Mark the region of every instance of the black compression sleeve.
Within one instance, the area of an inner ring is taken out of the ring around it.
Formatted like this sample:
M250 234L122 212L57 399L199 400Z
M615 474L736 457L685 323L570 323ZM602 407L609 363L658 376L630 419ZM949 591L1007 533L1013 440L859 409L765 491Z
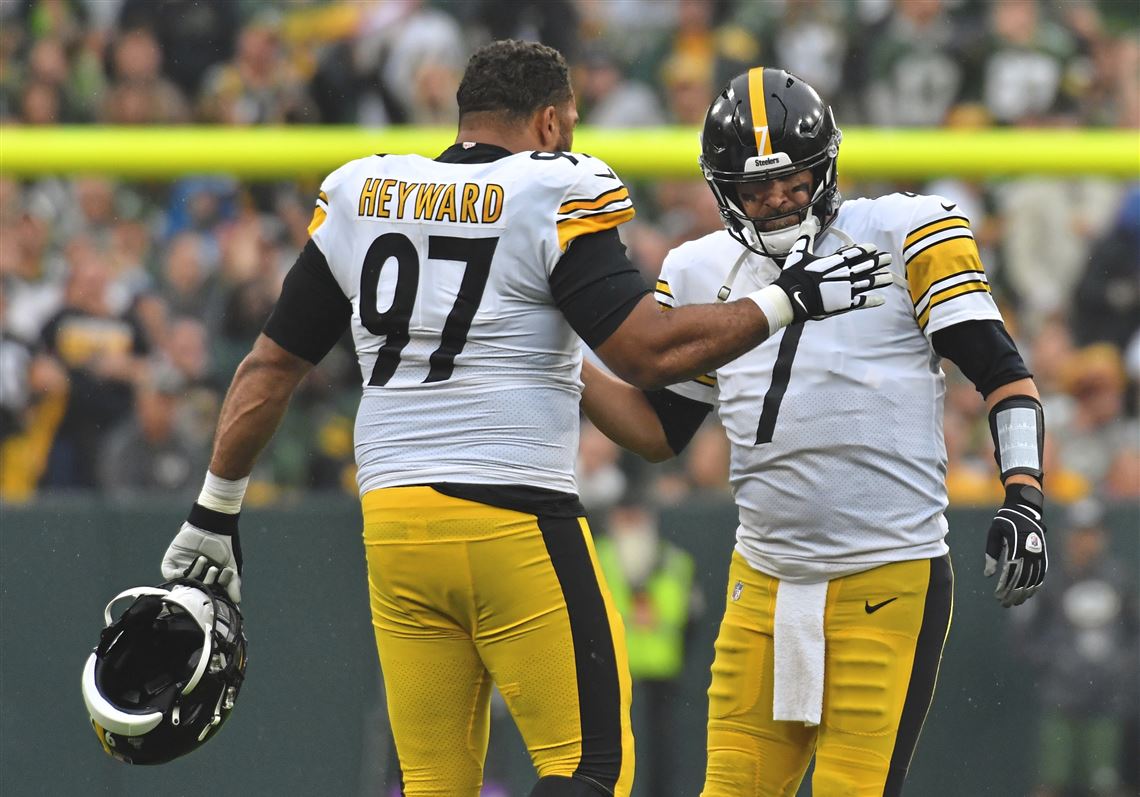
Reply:
M644 278L628 257L616 229L577 236L556 265L549 280L555 302L572 327L591 348L599 346L617 329L645 294L651 292Z
M348 326L352 311L351 304L333 277L324 255L310 238L284 280L280 297L263 330L265 334L289 352L316 364L329 352Z
M690 441L711 409L711 405L682 396L665 389L643 392L658 417L665 432L670 449L676 454L680 454Z
M933 333L932 341L935 351L941 356L951 360L985 397L997 388L1031 375L1002 322L993 320L978 320L959 323Z

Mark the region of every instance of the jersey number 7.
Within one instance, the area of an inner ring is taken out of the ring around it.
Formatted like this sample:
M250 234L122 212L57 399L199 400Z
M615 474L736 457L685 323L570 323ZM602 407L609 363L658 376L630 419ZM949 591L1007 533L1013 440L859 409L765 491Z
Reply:
M393 232L382 235L373 241L365 256L361 273L360 300L361 323L371 333L385 336L385 341L379 351L369 382L373 386L382 386L388 382L399 364L401 352L410 340L409 325L418 289L420 264L419 254L411 240L405 235ZM463 348L486 285L498 238L465 238L429 235L427 259L464 263L465 270L455 301L442 329L440 345L429 357L430 369L424 383L447 380L453 372L455 357ZM392 260L396 262L397 276L392 304L386 312L377 311L377 292L381 270Z

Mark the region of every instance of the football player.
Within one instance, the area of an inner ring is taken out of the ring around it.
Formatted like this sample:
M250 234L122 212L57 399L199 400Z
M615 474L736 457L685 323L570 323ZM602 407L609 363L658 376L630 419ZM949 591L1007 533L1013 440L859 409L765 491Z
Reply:
M780 69L756 68L734 78L709 107L702 135L701 167L720 208L726 229L678 247L665 260L655 294L668 315L694 304L735 298L775 282L813 246L818 254L842 250L856 240L893 255L893 283L882 306L819 324L793 324L728 364L661 391L642 392L588 365L583 404L592 421L612 438L655 461L679 453L714 406L731 442L730 480L740 515L709 691L708 752L704 797L794 795L814 753L814 795L899 795L931 698L951 614L953 579L947 544L942 357L952 360L985 397L1005 498L985 541L985 574L997 574L995 595L1004 607L1022 603L1041 585L1047 566L1042 505L1042 411L1035 385L1001 320L967 219L953 202L937 196L902 194L841 202L835 166L841 138L830 109L807 83Z
M531 794L558 797L629 794L633 773L630 696L622 627L602 578L573 477L579 427L581 338L618 374L645 388L698 376L749 350L787 322L873 306L888 280L888 257L870 247L847 247L820 258L806 251L781 280L739 300L662 312L625 252L615 228L635 214L627 188L605 162L570 151L577 115L565 61L556 51L538 44L500 40L472 55L457 93L460 115L457 142L437 157L379 155L352 161L328 175L321 188L305 247L286 278L275 309L227 393L202 494L168 549L161 570L169 578L208 561L235 599L241 595L238 513L254 461L276 427L297 384L350 328L364 383L354 435L373 621L405 795L477 796L488 738L491 685L497 685L526 742L540 779Z

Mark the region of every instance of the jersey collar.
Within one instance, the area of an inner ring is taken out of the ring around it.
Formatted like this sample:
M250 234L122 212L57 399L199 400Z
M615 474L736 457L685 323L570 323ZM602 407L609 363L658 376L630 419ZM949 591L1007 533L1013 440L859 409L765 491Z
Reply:
M448 148L435 159L437 162L466 164L485 163L491 162L513 154L504 148L494 145L470 142L459 142Z

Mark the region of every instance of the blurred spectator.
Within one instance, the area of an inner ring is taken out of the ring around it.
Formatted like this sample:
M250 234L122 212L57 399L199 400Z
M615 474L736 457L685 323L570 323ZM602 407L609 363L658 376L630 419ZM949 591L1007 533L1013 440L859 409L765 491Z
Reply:
M610 51L598 46L591 46L578 63L574 83L583 123L597 127L622 128L661 125L664 121L659 100L653 90L644 84L626 77L615 57Z
M782 3L783 13L766 28L772 33L765 51L770 54L765 60L778 65L811 84L824 97L840 97L848 48L847 33L847 19L848 5L825 0L798 0ZM754 59L748 58L740 67L748 68ZM718 70L718 81L726 76Z
M580 435L576 474L579 496L588 513L603 513L616 503L626 491L628 479L619 466L620 448L587 421L583 420Z
M233 55L235 42L240 29L240 3L233 0L123 0L119 16L119 29L126 30L145 27L154 33L163 57L162 71L189 99L197 95L204 75L212 66L229 60Z
M1021 623L1019 649L1025 653L1036 671L1043 713L1039 732L1037 797L1113 797L1122 796L1120 766L1123 759L1122 736L1124 719L1140 713L1140 695L1137 690L1139 632L1137 612L1137 583L1134 569L1119 566L1110 534L1103 527L1103 509L1097 501L1088 499L1072 505L1060 534L1063 544L1061 561L1051 563L1049 585L1020 613L1012 616Z
M762 29L768 18L769 4L742 4L742 19L731 19L733 7L729 0L676 0L664 6L674 14L675 22L659 31L655 42L638 54L631 66L635 77L655 85L683 75L691 80L698 73L707 73L709 92L705 98L706 109L710 93L732 76L758 63L762 51L751 31ZM765 22L758 23L749 16L749 11L758 11Z
M7 326L7 292L4 279L0 277L0 501L21 501L30 498L45 467L54 432L63 414L68 390L68 379L65 371L53 358L36 354L31 343L13 334Z
M54 125L63 121L61 108L62 102L60 89L52 84L38 81L32 81L25 85L20 98L19 118L25 124L32 126L41 126Z
M1039 0L1004 0L989 6L989 38L982 53L978 76L982 100L991 118L1001 124L1038 125L1072 117L1075 111L1074 89L1080 85L1079 75L1074 73L1081 65L1074 60L1076 49L1074 38L1064 29L1051 20Z
M1088 483L1116 498L1140 498L1139 469L1136 462L1140 459L1140 428L1135 418L1126 418L1123 414L1125 375L1120 354L1111 344L1099 343L1078 350L1068 362L1064 379L1065 390L1073 402L1068 414L1056 412L1051 420L1052 433L1058 444L1060 461L1084 477Z
M134 383L143 374L148 346L140 325L112 305L109 288L110 276L106 263L92 244L85 239L77 239L69 245L70 271L65 288L63 308L47 323L42 334L43 349L66 366L71 386L66 411L55 437L43 486L58 488L88 488L96 486L95 468L99 450L110 429L128 416L131 410Z
M485 26L491 39L515 38L531 41L539 41L557 49L572 63L577 59L579 44L579 12L575 0L516 0L506 3L495 0L477 0L474 21Z
M874 125L936 127L945 122L952 107L959 101L964 80L963 56L958 47L964 33L955 23L941 0L900 0L894 6L894 10L869 36L866 68L868 75L866 103L868 121Z
M178 428L183 438L205 450L209 450L222 398L221 387L211 368L208 335L205 325L198 319L186 316L176 316L171 322L162 348L160 363L174 373L183 386L182 399L179 406Z
M676 53L668 58L662 65L659 78L664 90L669 123L695 126L703 123L709 99L714 92L712 59L704 55L693 53Z
M301 76L287 59L276 25L266 19L246 25L240 32L234 61L213 66L206 75L200 95L201 114L204 121L239 126L319 122L316 107L308 96Z
M189 121L189 108L185 98L178 88L161 74L161 54L158 42L150 31L144 28L136 28L120 35L113 45L113 76L101 109L101 121L112 124L131 125L181 124Z
M1033 320L1066 308L1086 261L1089 235L1098 233L1111 219L1118 202L1119 188L1110 181L1093 179L1065 180L1050 178L1023 178L1006 182L995 190L995 194L1004 223L1001 248L1003 281L1014 291L1029 332L1035 331Z
M1085 344L1101 341L1111 342L1122 350L1140 329L1140 184L1134 184L1124 196L1114 224L1103 237L1096 241L1088 255L1084 273L1076 287L1073 320L1078 343Z
M187 231L173 236L165 249L160 281L162 294L168 305L172 315L183 315L203 319L218 314L215 309L218 301L217 284L207 260L203 239L198 233Z
M186 438L177 422L183 398L184 383L180 375L171 368L159 367L151 370L139 383L134 398L134 415L118 425L108 436L100 451L97 473L98 488L115 498L132 497L191 497L200 488L201 474L208 464L208 448Z
M441 11L429 8L420 0L405 3L408 7L404 17L393 28L382 72L383 81L391 88L393 96L401 104L407 123L427 125L453 125L458 119L455 95L468 55L460 27L453 17ZM519 10L516 2L511 10Z
M673 768L676 723L673 714L677 696L676 683L684 667L686 648L685 632L692 619L698 597L694 590L694 561L689 553L660 537L654 512L627 497L610 511L605 525L606 533L595 538L598 560L624 625L630 673L633 680L633 706L637 760L654 764L641 768L632 794L651 796L673 794L678 775Z

